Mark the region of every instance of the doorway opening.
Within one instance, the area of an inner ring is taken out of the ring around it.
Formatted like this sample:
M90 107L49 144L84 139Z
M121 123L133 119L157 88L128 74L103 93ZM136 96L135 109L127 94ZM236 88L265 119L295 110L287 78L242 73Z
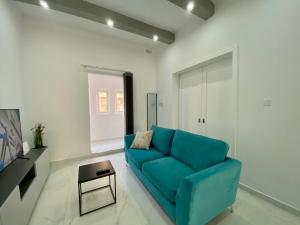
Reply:
M124 148L125 123L124 110L124 85L123 76L102 74L88 73L89 97L90 126L91 153L101 153L109 151L119 150Z

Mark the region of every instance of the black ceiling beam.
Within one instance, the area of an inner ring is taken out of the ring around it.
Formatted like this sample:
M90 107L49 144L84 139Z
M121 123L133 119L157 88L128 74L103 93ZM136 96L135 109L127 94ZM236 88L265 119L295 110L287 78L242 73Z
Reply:
M49 6L49 8L55 10L70 14L101 23L106 24L108 19L114 20L114 27L118 29L133 33L139 35L152 39L154 35L158 35L159 38L158 41L169 44L173 43L175 40L175 34L169 31L165 30L159 28L140 21L118 13L113 11L91 3L81 0L46 0ZM40 5L39 0L14 0L17 1L27 3L35 5Z
M197 16L205 20L206 20L212 16L214 15L215 9L213 2L210 0L167 0L170 2L186 10L187 8L187 4L190 2L194 2L194 9L190 12Z

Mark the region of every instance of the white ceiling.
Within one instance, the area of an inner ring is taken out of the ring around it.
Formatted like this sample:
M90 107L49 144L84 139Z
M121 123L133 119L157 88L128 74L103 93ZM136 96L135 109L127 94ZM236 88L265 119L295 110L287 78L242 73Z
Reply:
M94 4L98 4L104 7L125 15L163 29L165 29L176 33L177 32L188 24L202 23L203 20L193 15L165 0L85 0ZM154 42L150 39L118 29L112 29L103 24L54 10L46 10L41 7L29 4L19 2L15 2L25 17L32 18L36 20L45 20L50 22L62 24L66 26L73 27L77 29L81 29L119 38L142 45L147 48L154 49L158 47L168 46L167 45L159 42Z
M169 31L175 32L177 31L192 20L194 21L197 20L200 22L203 20L198 17L177 6L166 0L84 0L86 1L103 7L133 18Z

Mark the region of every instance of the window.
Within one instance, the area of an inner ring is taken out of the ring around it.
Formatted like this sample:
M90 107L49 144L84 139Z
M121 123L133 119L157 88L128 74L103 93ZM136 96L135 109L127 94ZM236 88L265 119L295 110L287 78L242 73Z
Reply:
M107 113L108 111L108 92L104 91L100 91L99 93L98 91L98 112L101 113Z
M116 105L115 106L115 111L118 112L123 112L124 110L124 99L123 92L117 92L115 98Z

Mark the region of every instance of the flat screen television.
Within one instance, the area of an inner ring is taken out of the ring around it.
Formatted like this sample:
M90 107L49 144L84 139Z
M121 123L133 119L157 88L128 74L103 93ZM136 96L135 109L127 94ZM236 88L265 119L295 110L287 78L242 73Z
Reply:
M0 171L1 171L17 158L19 156L23 155L23 145L21 127L20 117L20 113L19 109L0 109Z

